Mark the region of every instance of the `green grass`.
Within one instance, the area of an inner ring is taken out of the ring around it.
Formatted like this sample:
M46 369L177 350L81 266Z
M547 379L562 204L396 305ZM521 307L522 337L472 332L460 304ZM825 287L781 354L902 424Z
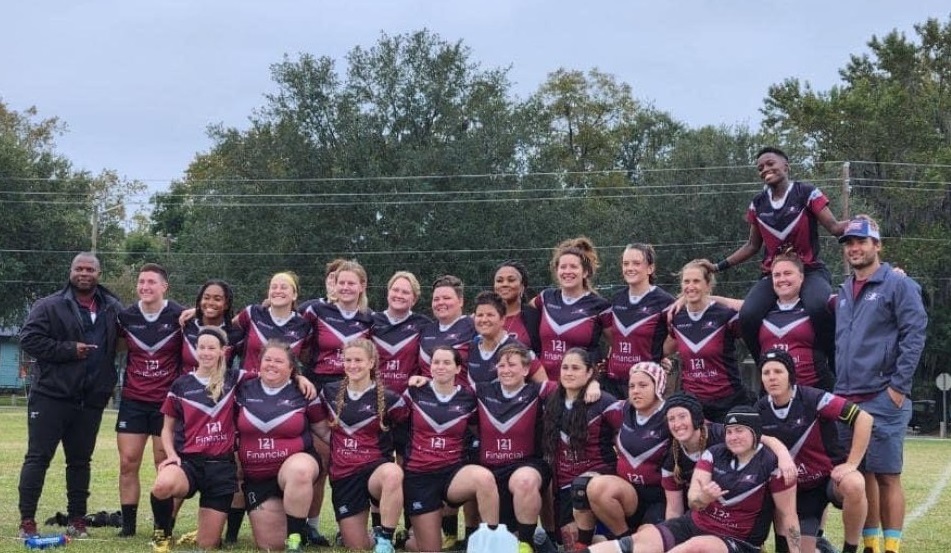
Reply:
M0 498L0 552L25 550L23 544L15 538L19 518L17 510L17 488L19 472L26 446L26 420L24 408L0 408ZM903 479L907 496L907 511L910 516L930 495L951 467L951 441L909 439L906 443L905 473ZM91 496L89 502L90 511L114 511L118 509L118 463L114 434L115 412L107 412L104 417L93 465ZM951 552L951 533L948 522L948 514L951 510L951 484L942 489L937 501L926 513L905 527L905 551L920 552ZM70 551L104 553L135 551L147 551L151 525L147 492L154 476L150 458L148 447L142 471L143 498L140 503L139 536L129 540L115 538L116 528L92 529L92 539L78 540L69 545ZM65 510L65 488L62 453L58 452L48 473L38 512L39 522L57 512ZM198 501L193 500L185 503L176 526L178 532L194 529ZM837 511L833 511L829 518L827 534L837 547L841 545L842 531ZM323 532L331 537L335 532L328 491L322 516ZM248 524L245 520L238 546L231 551L237 552L254 551ZM55 528L43 528L50 533L56 532Z

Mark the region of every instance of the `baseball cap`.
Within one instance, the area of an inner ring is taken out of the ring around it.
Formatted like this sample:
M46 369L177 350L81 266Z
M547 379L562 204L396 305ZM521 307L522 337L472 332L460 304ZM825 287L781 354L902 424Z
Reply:
M839 238L839 243L844 243L849 237L864 238L871 238L880 242L880 234L878 226L875 222L870 219L864 218L854 218L848 222L845 232Z

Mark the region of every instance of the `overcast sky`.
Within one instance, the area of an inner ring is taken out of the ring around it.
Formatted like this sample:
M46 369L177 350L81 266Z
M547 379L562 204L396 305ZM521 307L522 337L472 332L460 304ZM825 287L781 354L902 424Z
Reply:
M933 16L946 23L951 11L947 0L802 0L793 2L716 0L644 1L481 0L477 2L442 0L391 1L173 0L134 3L128 0L6 2L0 41L0 98L16 111L35 105L43 117L59 116L70 130L59 142L60 150L79 167L96 172L106 167L160 189L179 176L197 152L210 148L204 129L213 123L244 127L251 111L263 104L263 94L272 90L268 67L287 53L307 52L339 59L355 45L372 46L382 30L394 35L427 27L449 41L464 40L483 67L509 67L518 96L527 97L556 68L586 69L597 67L632 85L636 95L693 126L740 123L756 127L767 87L793 76L824 90L838 82L838 72L853 54L867 52L866 41L897 28L913 36L913 25Z

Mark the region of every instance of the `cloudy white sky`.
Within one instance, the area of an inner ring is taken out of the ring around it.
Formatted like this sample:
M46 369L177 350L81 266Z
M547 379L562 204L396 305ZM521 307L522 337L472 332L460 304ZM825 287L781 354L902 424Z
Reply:
M787 1L685 0L624 1L502 0L389 0L333 2L274 0L169 0L145 3L125 0L38 0L6 3L0 33L0 98L16 111L35 105L43 116L59 116L70 131L59 140L60 150L78 166L95 172L108 167L129 178L147 181L153 190L180 176L195 153L209 148L205 127L216 122L241 127L271 88L268 67L287 53L307 52L339 59L355 45L372 46L382 30L392 35L426 27L453 41L462 39L484 67L509 66L516 93L526 97L556 68L587 69L597 67L631 84L636 95L689 124L759 124L759 109L769 86L791 76L806 80L821 90L834 85L850 54L865 53L867 40L897 28L912 36L914 24L933 16L946 23L951 12L947 0L811 0Z

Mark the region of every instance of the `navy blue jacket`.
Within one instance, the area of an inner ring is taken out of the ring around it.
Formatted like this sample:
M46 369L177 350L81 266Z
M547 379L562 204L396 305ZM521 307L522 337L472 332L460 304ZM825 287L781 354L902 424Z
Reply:
M85 328L72 288L68 284L64 289L35 302L20 333L20 347L37 361L33 372L30 392L56 399L83 403L93 407L105 407L117 382L115 362L117 339L117 317L122 305L118 297L103 286L98 286L96 293L97 310L95 323L89 328ZM79 358L76 349L76 342L94 343L99 347L86 359Z
M890 264L882 263L880 267L868 280L857 299L853 298L854 275L847 278L840 287L836 307L836 377L835 394L840 395L868 394L882 391L888 386L907 396L911 393L912 379L925 345L926 331L928 319L923 304L920 286L912 279L894 272Z

